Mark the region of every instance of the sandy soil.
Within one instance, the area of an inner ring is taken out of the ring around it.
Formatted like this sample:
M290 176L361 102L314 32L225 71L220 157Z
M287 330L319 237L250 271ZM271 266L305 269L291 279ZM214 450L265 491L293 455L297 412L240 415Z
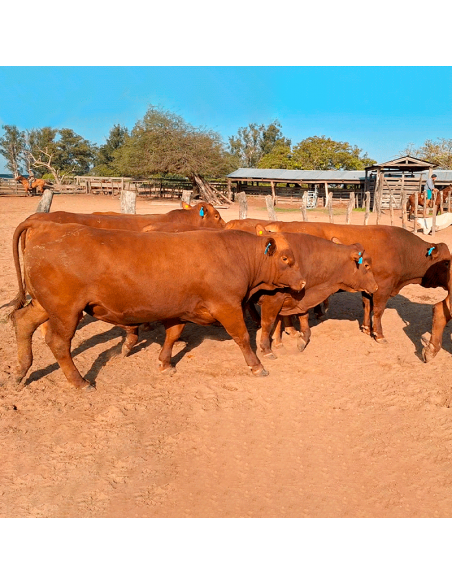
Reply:
M109 360L123 339L123 330L88 318L80 325L72 344L75 361L83 376L97 384L96 393L77 392L67 383L38 330L34 337L34 362L24 387L12 393L5 385L16 363L16 344L12 328L5 318L7 309L0 308L0 517L452 517L452 409L443 406L452 391L448 370L452 351L449 326L446 330L443 349L428 366L421 361L421 336L431 329L432 304L445 297L445 292L411 285L390 301L382 321L389 346L380 346L358 330L362 315L360 294L341 293L332 297L328 319L320 323L313 322L311 345L300 355L293 338L285 337L285 349L278 352L278 360L265 362L269 377L256 379L248 372L240 350L221 327L187 325L174 357L178 372L171 378L158 373L157 358L163 338L163 326L141 334L140 343L126 360ZM14 228L37 208L38 198L1 197L0 202L0 307L10 301L18 291L10 247ZM119 199L99 196L55 196L52 210L78 211L119 210ZM178 202L139 200L137 212L165 212L178 207ZM268 218L263 201L249 203L249 216ZM294 204L278 214L281 220L302 219ZM220 211L225 220L238 218L238 205ZM452 228L434 238L452 245ZM321 210L308 213L310 220L328 220ZM363 223L363 213L354 212L353 223ZM260 335L249 321L252 338ZM342 213L334 221L346 222Z

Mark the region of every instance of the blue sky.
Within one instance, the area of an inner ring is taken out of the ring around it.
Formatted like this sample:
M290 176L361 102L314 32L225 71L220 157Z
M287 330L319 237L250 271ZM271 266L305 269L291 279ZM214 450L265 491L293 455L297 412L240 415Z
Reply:
M220 133L225 141L241 127L253 122L267 124L276 118L280 121L284 135L294 144L309 136L323 135L358 146L379 162L394 158L409 143L420 145L427 139L452 138L452 67L446 67L317 66L285 67L249 66L162 66L48 67L2 66L0 72L0 125L15 125L24 130L46 126L71 128L85 138L99 145L103 143L113 125L118 123L131 129L137 120L143 116L150 104L161 106L175 112L194 125L207 127ZM0 173L5 171L4 160L0 158ZM430 92L424 88L432 85Z

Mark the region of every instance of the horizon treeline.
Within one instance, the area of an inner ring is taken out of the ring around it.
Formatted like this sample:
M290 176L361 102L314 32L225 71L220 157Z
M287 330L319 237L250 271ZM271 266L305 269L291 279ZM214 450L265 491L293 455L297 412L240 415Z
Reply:
M138 120L131 130L119 124L113 125L104 144L99 146L84 138L71 129L46 127L21 130L13 125L2 125L3 133L0 137L0 152L6 160L6 166L15 175L32 173L37 177L52 179L59 183L66 177L75 175L148 177L155 176L200 177L220 179L238 168L274 168L301 170L361 170L377 162L356 146L324 136L310 136L293 145L291 139L285 136L278 119L266 124L251 123L245 127L241 127L225 141L219 133L203 127L195 127L173 112L151 105L142 119ZM450 168L452 164L452 140L439 138L435 141L428 138L420 148L411 143L399 154L414 156L434 163L440 168Z

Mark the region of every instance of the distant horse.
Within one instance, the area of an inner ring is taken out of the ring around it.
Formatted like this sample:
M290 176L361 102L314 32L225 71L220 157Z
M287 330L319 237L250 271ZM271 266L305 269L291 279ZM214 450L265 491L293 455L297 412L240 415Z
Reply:
M441 191L435 188L432 192L432 198L429 200L427 200L427 207L432 207L436 203L439 215L442 211L443 205L447 200L448 195L452 193L452 185L447 187ZM407 203L408 218L414 215L415 207L415 193L409 196ZM418 205L423 206L424 202L425 191L421 192L418 192Z
M22 176L23 175L19 175L14 179L19 182L23 185L25 190L26 196L33 196L36 192L43 195L44 188L52 186L52 185L48 183L43 179L34 179L30 187L29 180Z

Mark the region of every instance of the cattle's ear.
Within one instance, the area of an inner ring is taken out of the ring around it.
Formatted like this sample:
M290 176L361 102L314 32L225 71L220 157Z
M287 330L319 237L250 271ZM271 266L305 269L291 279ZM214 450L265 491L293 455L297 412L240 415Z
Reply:
M276 250L276 243L274 239L273 238L269 238L266 242L265 251L264 249L264 254L271 257L275 252Z
M353 247L354 248L351 254L351 259L359 264L362 264L363 260L363 255L365 250L362 247L362 246L358 244L354 244Z
M332 237L331 240L333 243L342 245L342 242L336 237Z
M182 208L185 210L187 210L191 208L191 207L187 202L183 201L182 204Z
M426 255L429 257L436 258L440 255L439 254L438 246L435 245L428 247Z
M265 235L268 233L265 228L261 224L257 224L255 228L256 232L257 235L260 236Z

